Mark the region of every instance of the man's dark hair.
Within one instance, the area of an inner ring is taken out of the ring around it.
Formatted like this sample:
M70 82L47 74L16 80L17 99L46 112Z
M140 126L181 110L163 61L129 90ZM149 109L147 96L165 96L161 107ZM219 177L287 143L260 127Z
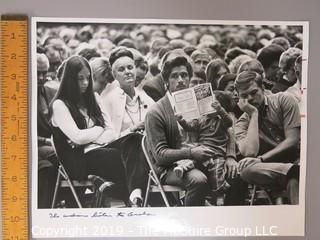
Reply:
M96 57L101 57L101 56L97 51L96 49L92 48L85 48L81 50L78 54L80 56L84 57L85 59L89 61L90 60Z
M274 44L272 44L268 46L263 48L259 53L257 57L257 58L260 62L264 68L265 70L270 67L271 64L275 61L279 61L281 54L285 51L281 46Z
M190 45L183 48L183 49L185 53L189 56L191 56L191 54L198 48L194 47L196 46Z
M165 82L168 82L169 77L173 68L175 67L182 66L186 66L189 76L190 80L193 74L193 70L191 65L187 59L183 56L178 56L173 59L165 62L162 69L161 74Z
M225 55L224 60L227 64L230 64L231 61L237 57L241 55L248 55L243 51L244 50L238 47L233 47L235 48L232 48L226 51Z
M286 49L290 48L290 42L284 37L277 37L271 40L271 44L275 44L281 46L284 50L288 50Z
M256 82L257 85L262 89L263 89L263 80L261 75L256 72L252 71L244 71L237 75L235 82L235 86L237 90L241 89L245 89L249 88L252 83L252 82Z

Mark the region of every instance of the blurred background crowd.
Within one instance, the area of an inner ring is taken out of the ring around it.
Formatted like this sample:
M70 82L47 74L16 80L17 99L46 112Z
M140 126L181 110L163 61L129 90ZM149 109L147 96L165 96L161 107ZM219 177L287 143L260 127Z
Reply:
M209 25L167 25L113 24L70 24L48 23L38 23L37 32L37 52L45 54L49 61L48 80L56 80L57 70L64 60L75 54L83 56L88 60L99 57L109 57L110 51L116 47L123 46L134 50L135 58L141 58L137 76L138 81L147 81L160 73L159 65L162 56L169 50L181 48L191 57L193 52L198 49L193 56L194 68L194 77L206 80L205 72L206 66L212 59L220 59L224 62L215 63L219 65L225 64L229 73L236 74L242 62L252 59L256 59L262 64L268 89L274 88L273 92L283 91L287 87L294 84L282 76L278 64L280 55L289 48L295 48L302 49L302 26L262 26L258 25L246 26L219 25L215 26ZM204 59L203 63L197 58ZM274 64L277 59L278 63Z

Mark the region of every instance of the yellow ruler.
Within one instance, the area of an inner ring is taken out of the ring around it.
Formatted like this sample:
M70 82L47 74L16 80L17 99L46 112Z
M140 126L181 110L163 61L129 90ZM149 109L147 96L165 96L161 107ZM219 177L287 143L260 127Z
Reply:
M28 120L28 26L28 20L26 16L14 15L3 15L1 18L1 112L1 151L2 173L1 177L2 203L2 232L4 240L23 240L28 239L29 235L28 216Z

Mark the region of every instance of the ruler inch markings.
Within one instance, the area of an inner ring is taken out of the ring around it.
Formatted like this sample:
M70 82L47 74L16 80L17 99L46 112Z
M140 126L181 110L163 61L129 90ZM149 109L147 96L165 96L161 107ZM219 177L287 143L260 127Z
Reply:
M3 239L17 240L24 239L29 239L28 204L28 164L28 114L27 110L28 106L28 28L28 17L24 15L1 15L1 32L2 36L1 47L1 65L3 66L1 72L1 116L1 136L2 140L1 144L2 174L2 217L3 221L2 229Z

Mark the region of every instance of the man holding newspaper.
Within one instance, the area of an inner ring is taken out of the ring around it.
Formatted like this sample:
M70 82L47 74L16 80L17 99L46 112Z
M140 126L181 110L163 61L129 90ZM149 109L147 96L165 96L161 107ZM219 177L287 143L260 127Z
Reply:
M167 91L166 95L155 104L153 108L149 111L146 118L147 148L156 170L164 184L171 184L180 186L186 190L185 206L201 206L205 204L205 198L209 191L209 189L214 190L217 203L223 199L219 197L224 188L229 187L225 180L225 173L231 177L235 177L237 164L235 160L234 142L227 129L232 126L232 121L222 107L214 98L210 85L200 85L193 88L189 89L190 78L192 77L192 67L187 56L181 50L172 50L165 54L161 73L166 85ZM185 131L192 131L198 134L198 144L183 146L183 136ZM177 167L183 170L179 173L177 171Z

